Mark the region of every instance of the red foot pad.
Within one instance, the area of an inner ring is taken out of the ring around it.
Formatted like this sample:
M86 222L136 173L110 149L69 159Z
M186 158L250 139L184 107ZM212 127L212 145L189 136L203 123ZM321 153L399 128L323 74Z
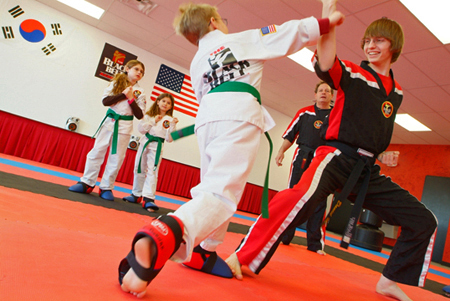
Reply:
M119 282L121 283L124 276L129 269L131 267L140 279L150 282L159 272L163 267L165 263L178 249L182 241L183 233L183 224L179 219L173 216L161 216L157 219L154 219L150 224L140 229L134 238L132 244L132 249L125 259L120 263L119 270ZM136 260L134 250L134 246L137 241L144 237L148 237L151 239L156 250L152 255L152 259L150 268L143 268Z

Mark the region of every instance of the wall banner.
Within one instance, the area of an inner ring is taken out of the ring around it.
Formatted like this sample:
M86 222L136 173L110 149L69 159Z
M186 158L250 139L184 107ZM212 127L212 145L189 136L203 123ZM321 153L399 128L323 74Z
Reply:
M137 56L107 43L106 42L96 71L95 76L104 80L109 81L114 77L114 75L120 72L125 72L124 67L128 61L137 59Z

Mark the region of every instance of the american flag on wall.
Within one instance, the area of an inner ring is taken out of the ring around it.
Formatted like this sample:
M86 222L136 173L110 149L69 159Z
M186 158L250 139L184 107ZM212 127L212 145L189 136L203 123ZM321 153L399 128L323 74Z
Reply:
M155 101L158 96L163 93L169 93L173 95L175 99L175 106L174 110L176 110L192 117L196 117L199 106L194 93L191 83L191 77L182 73L163 64L161 64L151 96L151 100Z

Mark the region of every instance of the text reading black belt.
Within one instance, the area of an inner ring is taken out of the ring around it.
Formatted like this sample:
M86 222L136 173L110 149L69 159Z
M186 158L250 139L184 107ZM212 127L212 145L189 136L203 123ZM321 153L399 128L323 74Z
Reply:
M261 99L259 91L251 85L246 83L233 81L228 81L230 82L225 82L208 92L209 93L232 92L246 92L252 94L257 100L260 105L261 103ZM268 207L268 192L269 170L270 164L273 148L273 144L269 134L265 131L265 135L269 143L270 150L268 164L266 172L265 181L263 191L262 201L261 212L263 218L269 218ZM174 140L193 134L195 125L189 126L174 132L170 134Z
M105 121L107 117L109 117L115 120L113 136L111 150L111 154L116 154L117 150L118 133L119 121L120 120L133 120L134 116L132 115L120 115L110 108L109 108L106 114L106 115L100 124L97 130L93 136L91 137L94 138L102 126Z
M336 199L338 204L347 198L356 184L364 169L366 170L366 174L353 206L348 223L345 229L340 246L347 249L355 230L355 227L360 215L369 184L371 174L371 170L376 158L373 154L362 149L358 149L337 141L328 141L327 145L337 148L344 154L353 158L357 159L357 162L349 176L341 192ZM328 219L334 210L334 208L330 213Z

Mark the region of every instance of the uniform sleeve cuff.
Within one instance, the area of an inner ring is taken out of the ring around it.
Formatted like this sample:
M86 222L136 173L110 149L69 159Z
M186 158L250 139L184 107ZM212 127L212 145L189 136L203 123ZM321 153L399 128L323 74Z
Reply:
M317 19L319 24L320 34L321 35L323 35L329 33L330 29L330 22L328 18L323 18L325 19Z

